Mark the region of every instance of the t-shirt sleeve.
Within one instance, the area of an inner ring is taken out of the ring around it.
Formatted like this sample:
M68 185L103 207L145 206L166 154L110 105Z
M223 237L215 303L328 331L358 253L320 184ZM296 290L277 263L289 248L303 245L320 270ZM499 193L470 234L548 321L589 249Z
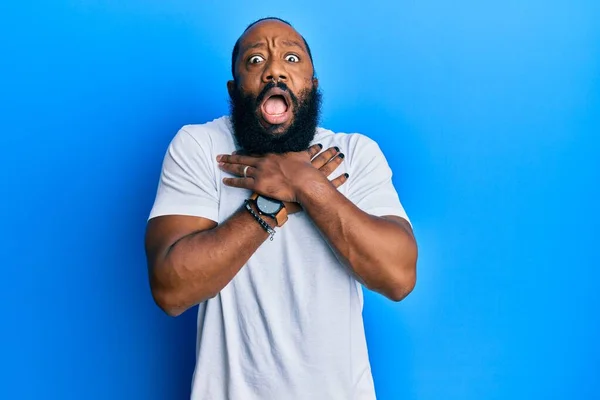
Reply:
M165 215L184 215L201 217L218 222L218 190L216 182L215 169L211 156L211 140L208 134L200 140L196 140L185 128L180 129L171 142L164 157L155 200L148 219Z
M349 180L347 181L349 193L348 198L362 210L367 213L377 216L392 215L401 217L411 223L400 200L392 181L392 171L385 157L378 144L366 136L358 135L359 139L354 142L353 156Z

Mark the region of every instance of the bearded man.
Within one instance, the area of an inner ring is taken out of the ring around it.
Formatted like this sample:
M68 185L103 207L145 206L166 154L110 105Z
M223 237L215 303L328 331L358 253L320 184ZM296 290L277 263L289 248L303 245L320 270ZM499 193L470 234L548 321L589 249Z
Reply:
M154 206L148 219L146 246L152 292L156 304L169 315L176 316L198 304L196 365L192 380L192 400L375 399L375 392L362 320L363 286L397 302L406 297L415 286L417 249L411 225L392 183L392 172L378 144L362 134L335 133L318 126L321 97L308 42L288 23L274 17L253 22L236 42L232 56L232 79L227 85L231 101L230 115L202 124L183 126L173 139L165 155Z

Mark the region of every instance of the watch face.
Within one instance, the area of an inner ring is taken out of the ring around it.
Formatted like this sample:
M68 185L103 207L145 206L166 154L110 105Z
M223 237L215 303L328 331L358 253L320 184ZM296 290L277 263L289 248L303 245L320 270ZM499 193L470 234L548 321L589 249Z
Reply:
M257 207L261 213L271 215L275 214L281 209L283 205L280 201L268 198L262 196L258 196L256 200Z

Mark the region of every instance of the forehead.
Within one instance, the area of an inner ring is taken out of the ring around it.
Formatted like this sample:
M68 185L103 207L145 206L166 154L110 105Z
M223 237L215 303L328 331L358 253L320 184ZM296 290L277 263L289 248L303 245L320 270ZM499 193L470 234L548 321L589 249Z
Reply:
M297 42L306 51L303 39L299 33L292 27L282 22L275 20L266 20L258 23L252 27L242 35L240 42L240 51L243 52L252 46L258 43L263 42L271 43L273 41L277 42L284 41Z

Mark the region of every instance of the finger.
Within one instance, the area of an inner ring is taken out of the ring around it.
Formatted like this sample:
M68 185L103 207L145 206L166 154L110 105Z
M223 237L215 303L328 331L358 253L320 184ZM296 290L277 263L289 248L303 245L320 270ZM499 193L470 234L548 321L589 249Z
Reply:
M256 168L245 165L239 164L235 164L219 163L218 165L220 169L233 175L241 177L253 177L256 170ZM244 175L244 169L246 173Z
M331 147L320 154L311 161L312 165L316 168L319 169L323 166L337 154L339 153L339 148L337 147Z
M223 178L222 183L227 186L239 188L243 188L253 190L254 182L255 181L251 178Z
M343 184L348 180L349 176L347 173L345 173L332 180L331 182L334 186L336 188L340 187Z
M256 166L259 160L259 158L243 155L231 155L223 154L217 156L217 161L221 163L240 164L252 166Z
M258 158L262 156L261 154L252 153L248 153L243 150L239 150L232 152L231 155L239 155L248 156L256 158Z
M331 159L328 163L324 165L320 168L318 169L326 176L328 176L337 169L342 162L344 158L345 157L343 153L339 153Z
M307 150L307 151L311 159L320 152L323 147L321 144L316 144L312 146L310 146Z

